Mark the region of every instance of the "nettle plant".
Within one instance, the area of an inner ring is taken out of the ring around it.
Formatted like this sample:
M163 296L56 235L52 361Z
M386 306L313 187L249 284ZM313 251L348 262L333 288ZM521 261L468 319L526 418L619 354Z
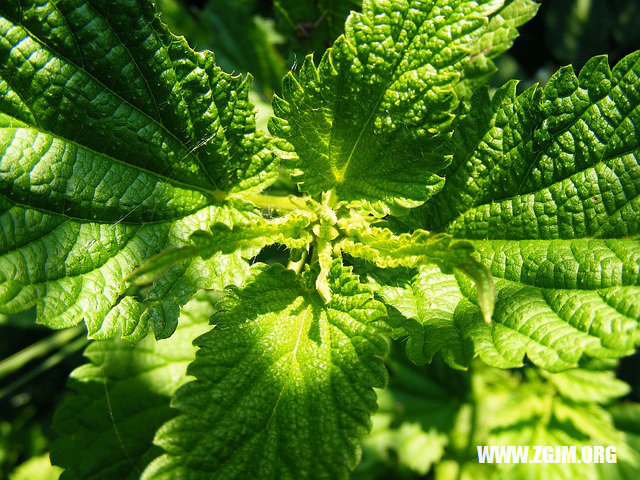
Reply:
M255 129L254 107L248 99L251 80L220 71L211 52L192 51L185 40L170 33L148 0L3 0L0 7L0 310L7 315L36 306L38 321L57 330L84 322L92 343L85 352L90 362L71 374L71 394L59 409L54 426L62 433L51 459L66 469L63 478L346 478L359 462L361 438L370 430L377 389L386 386L385 358L390 339L401 339L412 362L425 365L438 353L451 368L466 369L475 357L491 367L521 367L525 358L541 370L531 383L542 427L531 430L559 443L625 442L610 413L598 406L629 392L607 369L634 350L640 338L640 52L625 57L611 71L606 56L591 58L577 76L570 66L555 73L544 88L536 84L518 95L513 81L491 93L484 85L496 70L492 60L511 46L519 26L534 16L539 5L529 0L368 0L347 19L344 32L319 60L308 56L298 70L285 75L267 134ZM287 248L289 265L255 261L262 248L276 244ZM297 183L298 195L278 195L272 186L285 172ZM497 401L483 404L493 418L509 409ZM513 421L511 441L532 442ZM594 373L557 373L590 363ZM518 389L519 380L505 380L508 389Z

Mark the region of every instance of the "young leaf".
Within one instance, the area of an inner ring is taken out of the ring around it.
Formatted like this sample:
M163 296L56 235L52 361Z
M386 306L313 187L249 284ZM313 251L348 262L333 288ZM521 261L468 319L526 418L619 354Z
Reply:
M376 291L387 304L398 311L396 336L402 336L400 332L404 332L408 337L406 345L407 355L415 364L422 365L431 361L438 351L452 368L466 369L476 354L472 340L464 329L465 325L456 322L454 312L463 297L454 275L445 274L435 265L419 267L417 274L410 270L398 269L394 271L369 272L369 277L376 287Z
M365 0L361 12L350 16L346 25L346 32L322 58L318 67L307 56L297 78L291 73L284 78L282 98L274 101L275 118L270 125L271 132L285 140L281 146L290 158L289 162L302 189L313 196L334 189L341 202L384 213L421 204L442 187L443 179L435 174L446 165L446 159L435 151L449 132L453 111L459 101L455 88L467 89L494 69L491 59L511 44L517 26L527 21L536 11L538 5L527 0L470 2L465 0L414 1L404 2ZM514 16L510 17L514 5L518 7ZM472 75L465 78L467 68Z
M423 361L443 347L451 365L463 368L474 354L494 366L513 367L521 365L525 354L534 364L555 372L576 366L583 354L600 358L622 357L632 351L639 340L640 300L640 175L639 153L640 97L637 86L640 81L640 51L622 59L611 72L605 57L590 59L577 78L571 68L563 68L551 78L544 90L533 87L516 97L514 83L507 84L490 99L485 89L473 96L468 114L459 122L450 147L455 159L446 172L447 186L424 206L424 228L443 231L474 246L476 257L496 278L496 305L491 326L480 321L479 310L474 304L476 294L465 277L436 274L424 267L417 277L407 280L406 295L416 296L415 303L427 304L438 289L446 291L435 312L403 312L413 319L409 328L423 336Z
M445 271L450 272L461 263L470 260L470 256L473 250L470 244L463 242L456 243L450 235L434 234L419 229L410 234L395 235L390 229L366 225L362 226L352 223L351 218L345 221L338 223L347 236L336 245L343 251L355 257L371 261L381 268L408 267L416 267L426 264L439 264Z
M305 248L314 238L306 228L317 218L312 212L299 211L269 221L259 220L249 225L239 225L231 229L223 224L216 224L210 227L210 232L198 231L193 234L192 238L201 250L203 256L210 256L218 252L227 253L232 253L237 250L244 250L257 249L276 243L282 244L292 249L298 249Z
M193 339L207 330L209 318L214 311L211 297L203 295L188 304L182 312L179 325L174 335L168 340L156 341L149 336L134 347L115 339L92 343L85 352L90 362L76 369L71 375L70 386L74 393L66 398L56 412L54 426L63 436L53 445L52 460L65 469L62 479L80 478L89 480L138 479L143 469L161 450L151 444L156 430L175 413L169 407L169 399L176 389L190 378L186 374L187 366L195 356L195 349L192 345Z
M358 461L358 440L370 427L369 414L375 409L376 401L372 387L382 387L386 381L386 372L380 358L386 351L386 343L377 330L376 323L385 313L385 309L348 269L335 262L327 277L334 295L327 305L314 290L305 288L293 272L278 265L266 268L242 289L224 311L214 317L215 328L195 341L200 349L188 372L197 379L178 390L175 404L183 414L159 429L156 441L167 453L149 465L143 478L163 479L188 477L193 479L226 478L346 478Z
M151 293L147 303L125 295L124 277L137 265L156 252L186 244L190 234L219 221L230 225L249 216L221 203L227 196L243 191L259 191L275 179L268 138L256 131L252 107L248 100L249 80L224 74L215 66L212 54L192 52L184 40L168 33L148 1L103 0L71 2L6 0L0 6L0 184L0 311L11 313L37 305L39 321L58 329L86 320L90 337L104 338L120 332L132 340L143 338L150 323L159 337L171 335L179 309L198 288L241 282L247 271L239 255L221 256L171 274L166 287Z
M201 257L207 260L217 253L231 254L237 251L247 252L255 252L265 246L279 243L293 249L303 249L314 239L306 229L316 217L310 212L299 212L268 221L257 219L250 225L238 225L230 228L224 223L213 224L208 231L198 230L192 233L190 237L193 245L168 249L148 259L131 273L125 280L137 286L143 286L148 285L160 279L168 269L193 257Z
M494 305L494 290L493 279L487 270L471 257L474 248L467 242L455 242L451 236L444 234L433 234L419 229L410 234L395 235L389 229L356 224L350 219L345 219L340 225L347 236L335 246L342 251L355 257L370 261L381 267L417 267L422 265L437 264L443 272L451 273L456 267L475 281L478 292L478 304L482 311L485 322L490 323Z
M593 402L591 403L605 404L610 403L628 394L631 389L629 385L623 381L616 378L614 371L593 371L581 369L575 369L555 374L543 374L558 390L562 396L574 401L584 403Z

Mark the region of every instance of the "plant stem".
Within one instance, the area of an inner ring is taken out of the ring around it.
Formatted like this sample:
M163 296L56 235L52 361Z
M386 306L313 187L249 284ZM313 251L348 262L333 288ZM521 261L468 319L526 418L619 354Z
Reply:
M293 261L291 260L288 262L287 269L293 270L296 274L299 274L303 267L306 261L308 253L306 250L302 252L301 258L297 261Z
M0 362L0 380L20 369L31 361L47 354L69 343L69 342L83 333L83 327L79 326L73 328L62 330L51 335L31 345Z
M68 356L85 346L89 341L86 337L82 336L71 343L65 345L57 352L52 355L12 383L5 388L0 390L0 399L7 397L15 391L44 372L60 363Z

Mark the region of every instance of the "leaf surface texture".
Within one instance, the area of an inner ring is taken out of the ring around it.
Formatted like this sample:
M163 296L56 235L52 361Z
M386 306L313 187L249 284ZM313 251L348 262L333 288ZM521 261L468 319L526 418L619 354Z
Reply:
M167 453L150 465L143 478L211 478L230 479L253 478L346 478L358 462L359 438L370 429L369 415L376 407L376 397L372 387L383 387L386 381L386 372L380 357L386 353L386 343L376 324L385 313L383 305L372 298L372 294L348 269L335 262L328 277L333 293L332 301L326 306L317 293L306 289L291 271L278 266L266 268L232 298L224 311L214 317L214 329L196 340L199 351L188 372L197 379L178 390L176 404L182 414L158 431L157 442Z
M185 264L145 299L127 295L123 279L146 258L161 250L185 244L192 232L220 221L230 226L248 216L223 200L233 192L261 190L276 177L270 171L273 161L268 138L255 130L253 108L248 99L249 80L221 73L210 53L195 53L184 40L169 33L147 1L68 0L39 2L8 0L0 6L0 106L0 310L9 314L37 305L39 321L58 329L85 320L91 337L106 338L119 332L133 341L143 338L151 325L159 338L174 331L179 309L197 289L241 282L247 271L238 253Z

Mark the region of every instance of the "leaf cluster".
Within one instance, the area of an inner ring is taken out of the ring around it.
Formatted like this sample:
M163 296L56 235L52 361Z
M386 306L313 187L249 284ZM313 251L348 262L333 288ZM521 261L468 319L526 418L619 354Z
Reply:
M559 69L544 86L534 85L519 93L513 80L491 92L486 85L497 69L494 60L510 48L521 26L535 15L539 5L531 0L396 0L353 2L275 2L276 20L291 52L315 50L286 74L275 26L256 15L256 1L221 2L183 20L217 52L193 50L185 38L174 35L148 0L6 0L0 8L0 313L11 315L36 307L38 321L58 330L84 322L92 343L85 352L90 362L73 372L69 386L75 393L60 406L55 423L62 435L52 450L52 461L64 468L62 478L208 479L213 478L348 478L361 460L361 439L373 428L359 475L380 465L443 478L476 478L474 444L616 444L623 461L610 471L623 476L637 469L636 407L608 407L629 389L611 370L640 343L640 51L625 56L612 69L606 56L591 57L577 75L572 66ZM259 94L273 99L267 133L257 127L250 77L226 73L220 66L255 72ZM259 261L266 248L286 251L287 265ZM592 478L609 474L598 465L582 465L570 474ZM529 470L482 469L481 475L526 477ZM567 473L554 464L538 474L558 479ZM412 364L436 363L426 370L407 363L397 345L403 343ZM492 369L518 367L536 365L516 373ZM215 26L215 36L207 37L203 25Z

